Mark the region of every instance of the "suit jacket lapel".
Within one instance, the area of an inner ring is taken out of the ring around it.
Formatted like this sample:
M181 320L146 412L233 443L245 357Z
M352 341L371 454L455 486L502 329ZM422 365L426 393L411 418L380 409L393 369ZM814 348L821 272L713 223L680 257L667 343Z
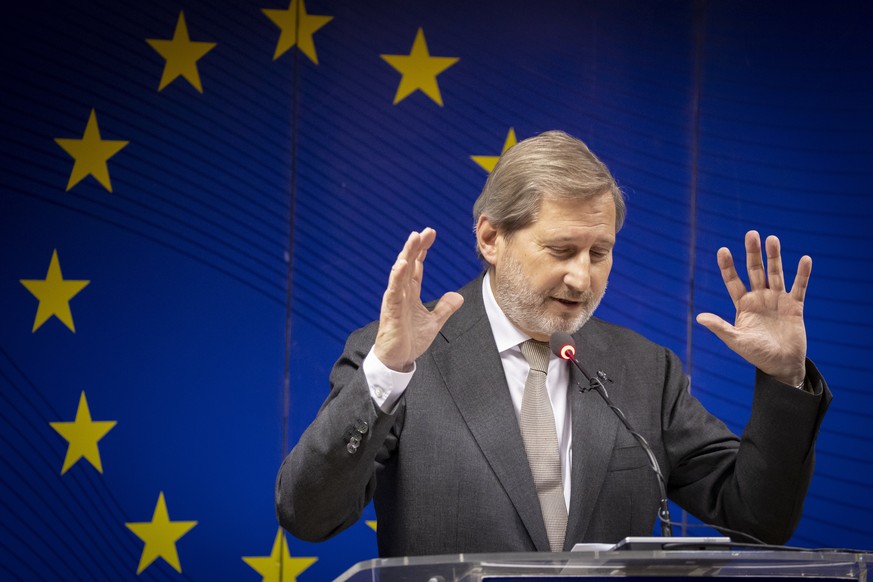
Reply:
M594 391L581 391L588 388L589 382L575 366L571 366L570 399L573 427L571 483L571 496L565 550L571 549L576 540L583 539L605 478L619 423L614 414ZM603 369L614 383L605 385L621 386L622 370L615 365L615 360L610 357L604 336L594 333L599 324L596 320L591 320L574 336L577 343L577 358L588 374L594 374Z
M502 365L482 302L481 291L482 278L479 277L460 291L465 298L464 308L448 320L441 333L447 342L431 352L448 390L489 465L501 483L526 527L537 550L549 551L549 544L533 480L524 450L524 446L512 404Z

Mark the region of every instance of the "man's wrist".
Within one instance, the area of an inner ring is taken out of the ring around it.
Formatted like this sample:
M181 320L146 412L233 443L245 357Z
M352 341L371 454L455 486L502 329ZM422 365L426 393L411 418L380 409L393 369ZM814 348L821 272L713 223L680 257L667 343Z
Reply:
M415 370L414 364L411 372L398 372L386 366L375 353L376 349L372 348L364 360L362 366L368 385L371 397L384 412L389 412L409 384Z
M784 375L778 375L780 376L773 375L774 378L783 384L798 389L802 389L806 382L807 376L806 363L805 360L802 366Z
M413 361L400 364L389 360L378 353L378 344L375 344L371 350L375 358L377 358L382 365L394 372L404 374L413 372L415 368L415 362Z
M775 380L784 385L797 389L802 389L807 381L805 375L800 382L797 382L796 379L785 379L774 377Z
M784 378L780 377L773 376L773 378L783 385L797 389L804 389L806 382L807 378L805 374L804 374L799 382L797 380L797 376L789 377Z

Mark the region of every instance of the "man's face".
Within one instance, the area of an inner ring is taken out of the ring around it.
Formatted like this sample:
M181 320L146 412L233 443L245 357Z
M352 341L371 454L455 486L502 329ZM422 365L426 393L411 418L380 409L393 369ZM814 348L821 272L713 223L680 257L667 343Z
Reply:
M507 240L503 233L496 233L492 255L487 257L493 266L491 283L497 302L507 316L515 325L535 339L547 341L552 334L559 331L573 333L588 321L604 295L612 263L612 251L615 241L615 207L611 196L605 195L588 200L544 199L537 221L516 232Z

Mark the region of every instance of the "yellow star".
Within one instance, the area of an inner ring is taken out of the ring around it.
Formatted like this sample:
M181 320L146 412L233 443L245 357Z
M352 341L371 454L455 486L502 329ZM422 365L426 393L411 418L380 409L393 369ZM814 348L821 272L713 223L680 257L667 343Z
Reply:
M48 424L68 441L69 445L61 472L61 476L80 459L84 457L102 474L102 464L97 443L116 425L118 421L92 421L90 412L84 390L81 394L76 415L74 422L52 422Z
M263 577L263 582L296 582L296 577L318 560L314 557L298 558L292 558L289 552L286 539L281 528L279 528L270 555L262 557L242 557L243 561Z
M75 328L69 304L70 300L89 284L90 280L63 280L56 249L53 253L45 280L20 280L21 284L27 288L39 301L32 332L34 332L44 324L51 316L55 316L75 333Z
M420 90L442 107L443 103L436 76L450 67L461 59L453 57L430 57L422 28L419 28L409 55L393 55L381 54L381 58L402 74L401 80L394 99L395 105L415 91Z
M79 139L56 138L55 142L71 156L75 161L66 189L68 191L88 175L92 175L107 191L112 192L107 163L110 158L127 145L129 141L109 140L102 140L100 134L95 112L92 108L83 137Z
M165 65L158 89L160 91L181 75L201 94L203 91L197 65L197 61L215 47L217 43L190 41L183 10L181 10L172 40L146 39L146 42L166 60Z
M313 39L313 34L333 19L333 16L311 15L306 12L304 0L291 0L288 10L268 9L261 10L274 24L280 28L280 36L274 53L273 61L296 45L313 63L319 64Z
M493 156L475 155L470 157L475 163L490 173L496 165L500 156ZM506 152L511 147L517 143L516 134L515 136L514 128L510 128L507 135L501 154Z
M137 571L138 575L160 556L178 572L182 572L175 543L196 525L198 521L169 521L168 512L163 492L160 492L151 522L125 523L126 527L138 536L145 544Z
M377 521L373 520L368 520L365 522L367 526L369 526L373 531L377 531Z

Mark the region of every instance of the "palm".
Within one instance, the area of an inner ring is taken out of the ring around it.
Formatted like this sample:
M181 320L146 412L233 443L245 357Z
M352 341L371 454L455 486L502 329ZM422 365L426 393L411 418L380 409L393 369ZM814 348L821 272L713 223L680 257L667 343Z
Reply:
M401 305L388 305L388 311L380 318L379 347L380 355L384 353L386 359L392 361L396 360L411 363L429 347L442 325L438 318L422 304L419 297L404 297Z
M794 301L789 294L770 290L762 290L748 293L737 302L737 314L734 326L736 330L734 352L747 355L750 362L758 368L778 377L790 375L791 369L780 370L785 367L784 362L795 362L805 360L806 346L806 337L801 303Z

